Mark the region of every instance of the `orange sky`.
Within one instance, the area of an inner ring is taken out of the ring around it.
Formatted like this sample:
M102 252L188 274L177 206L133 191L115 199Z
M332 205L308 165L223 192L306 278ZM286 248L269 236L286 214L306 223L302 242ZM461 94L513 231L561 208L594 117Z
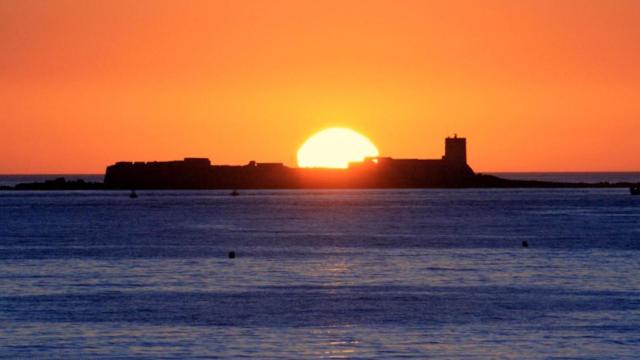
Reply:
M61 0L0 0L0 173L102 173L105 166L119 160L168 160L191 156L210 157L214 163L245 163L250 160L283 162L294 166L296 150L310 134L329 126L348 126L368 136L386 156L434 158L442 156L444 137L455 132L468 138L470 165L477 171L521 171L640 170L640 1L632 0L390 1L267 0L263 1Z

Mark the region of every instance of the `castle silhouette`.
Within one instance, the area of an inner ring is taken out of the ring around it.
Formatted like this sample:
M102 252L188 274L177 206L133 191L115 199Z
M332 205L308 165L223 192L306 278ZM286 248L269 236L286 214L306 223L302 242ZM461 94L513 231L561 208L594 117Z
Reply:
M445 152L441 159L395 159L388 157L369 157L360 162L351 162L347 169L311 168L292 168L279 163L259 163L252 161L245 165L212 165L208 158L187 158L177 161L155 162L118 162L107 167L103 183L93 182L86 182L82 180L70 181L60 178L39 182L18 184L14 187L0 185L0 190L90 190L113 189L298 189L361 188L510 188L516 187L525 188L537 187L556 188L628 187L638 188L640 184L624 182L616 183L571 183L505 179L494 176L475 173L467 163L466 139L455 136L445 138Z
M388 157L374 157L366 158L361 162L352 162L347 169L307 168L292 168L279 163L259 163L252 161L245 165L234 166L226 165L212 165L208 158L186 158L180 161L155 162L120 162L107 167L104 182L105 188L120 189L270 189L299 188L410 188L433 187L466 187L473 186L477 180L476 175L467 162L466 139L455 136L445 138L445 155L440 159L395 159Z

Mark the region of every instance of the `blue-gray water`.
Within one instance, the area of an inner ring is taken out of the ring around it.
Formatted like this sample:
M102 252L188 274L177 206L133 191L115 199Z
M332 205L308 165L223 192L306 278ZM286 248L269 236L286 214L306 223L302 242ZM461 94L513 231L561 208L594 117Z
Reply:
M139 191L139 199L129 199L127 192L0 192L0 358L238 358L498 358L637 358L640 353L640 198L623 189L546 190L542 189L473 190L281 191L246 191L234 198L225 191ZM229 250L237 251L237 259L226 259ZM530 248L520 247L524 239Z

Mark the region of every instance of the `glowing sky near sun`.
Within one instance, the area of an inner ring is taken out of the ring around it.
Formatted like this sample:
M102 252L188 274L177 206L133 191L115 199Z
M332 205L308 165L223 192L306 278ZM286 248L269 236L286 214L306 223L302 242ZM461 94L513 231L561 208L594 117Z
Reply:
M105 166L119 160L166 160L192 156L210 157L214 163L245 163L251 160L296 163L296 150L311 134L331 126L349 127L369 137L384 157L439 158L443 152L443 137L456 133L468 137L470 165L478 171L640 170L640 84L640 1L562 0L342 1L268 0L260 1L190 1L140 0L136 1L0 0L0 173L102 172Z

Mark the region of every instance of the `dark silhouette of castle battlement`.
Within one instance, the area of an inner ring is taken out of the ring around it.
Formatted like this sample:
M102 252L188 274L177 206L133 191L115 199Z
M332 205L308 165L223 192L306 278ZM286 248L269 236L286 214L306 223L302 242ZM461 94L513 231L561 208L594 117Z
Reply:
M475 175L467 163L466 148L466 139L455 136L445 139L445 155L440 159L395 159L388 157L367 158L363 161L351 163L347 169L307 168L292 168L279 163L260 163L252 161L245 165L234 166L228 165L212 165L208 158L186 158L181 161L151 162L120 162L107 167L104 182L105 188L122 189L250 189L271 188L275 189L294 188L409 188L432 187L464 187L473 186Z
M466 147L466 138L458 138L456 133L453 138L447 137L445 140L445 154L442 159L451 163L467 164Z

